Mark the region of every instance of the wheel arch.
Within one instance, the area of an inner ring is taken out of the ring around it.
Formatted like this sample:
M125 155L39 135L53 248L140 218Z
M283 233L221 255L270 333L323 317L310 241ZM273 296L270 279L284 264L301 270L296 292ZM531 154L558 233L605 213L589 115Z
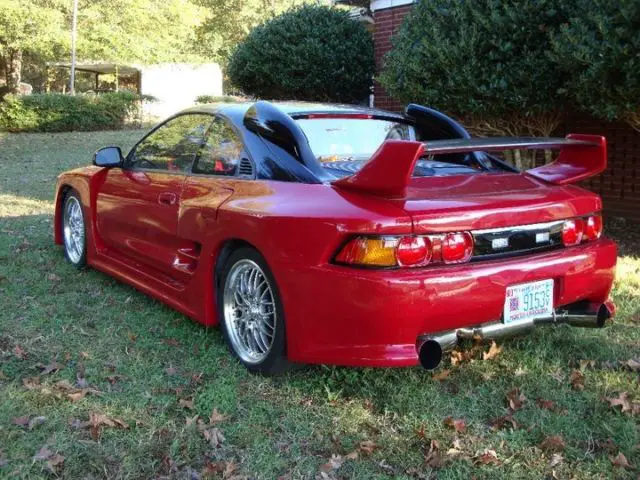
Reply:
M246 247L254 249L264 257L263 253L254 245L244 239L238 238L229 238L222 243L215 257L213 264L213 284L216 294L216 303L217 301L217 294L222 271L225 263L232 254L235 251L242 247Z
M62 228L62 211L64 200L69 192L74 189L71 185L67 183L63 183L58 186L56 196L55 202L54 219L54 240L55 244L61 245L63 243Z

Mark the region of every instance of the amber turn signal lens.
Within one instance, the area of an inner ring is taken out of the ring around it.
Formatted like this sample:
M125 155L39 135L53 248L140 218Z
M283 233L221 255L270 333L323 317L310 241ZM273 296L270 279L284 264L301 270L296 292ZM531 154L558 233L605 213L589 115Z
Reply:
M587 240L597 240L602 235L603 227L602 215L594 215L590 216L586 219L586 223L584 235Z
M429 263L431 257L431 243L429 239L425 237L413 237L407 236L400 239L398 243L396 254L399 265L404 266L411 266Z
M584 221L579 218L574 219L569 219L564 222L561 237L562 235L562 241L565 246L572 246L581 243L584 231Z
M472 235L468 232L460 232L456 233L447 233L442 240L441 252L443 263L463 263L470 260L473 252L474 243Z
M347 243L335 258L336 262L354 265L380 267L390 267L397 266L396 254L397 238L389 237L391 238L381 237L374 238L364 237L357 237Z

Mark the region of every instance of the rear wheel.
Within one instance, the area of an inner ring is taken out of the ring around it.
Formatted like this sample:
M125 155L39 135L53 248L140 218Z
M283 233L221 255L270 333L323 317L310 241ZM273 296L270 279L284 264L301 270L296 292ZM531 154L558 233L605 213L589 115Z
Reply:
M86 231L83 211L79 195L74 190L70 190L65 197L63 205L62 226L65 256L70 263L78 268L86 266Z
M223 335L231 351L250 372L269 375L282 372L287 369L284 314L277 285L263 257L255 249L244 247L233 252L225 264L221 276L218 293L219 316Z

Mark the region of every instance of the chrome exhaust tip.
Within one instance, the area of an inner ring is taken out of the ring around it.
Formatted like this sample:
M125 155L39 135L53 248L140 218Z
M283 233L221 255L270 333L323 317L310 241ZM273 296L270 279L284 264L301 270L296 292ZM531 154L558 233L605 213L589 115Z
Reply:
M421 366L427 370L432 370L438 367L442 360L444 353L454 348L458 342L458 335L457 331L450 331L448 332L434 336L420 337L417 347L418 356Z
M443 351L442 347L435 339L431 338L423 342L418 351L419 360L422 367L426 370L432 370L437 368L442 361Z
M568 313L564 319L563 317L563 322L575 327L590 328L600 328L604 327L608 319L612 318L613 314L608 305L605 303L599 306L595 314L574 314Z

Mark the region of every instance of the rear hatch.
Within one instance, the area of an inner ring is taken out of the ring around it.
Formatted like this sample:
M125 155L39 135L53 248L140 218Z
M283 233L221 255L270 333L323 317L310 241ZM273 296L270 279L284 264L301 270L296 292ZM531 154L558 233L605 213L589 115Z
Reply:
M549 222L589 214L601 209L601 202L599 196L578 187L553 185L537 179L524 173L488 173L480 174L413 179L408 186L405 198L396 200L413 219L415 233L432 233L456 231L468 231L500 228Z

